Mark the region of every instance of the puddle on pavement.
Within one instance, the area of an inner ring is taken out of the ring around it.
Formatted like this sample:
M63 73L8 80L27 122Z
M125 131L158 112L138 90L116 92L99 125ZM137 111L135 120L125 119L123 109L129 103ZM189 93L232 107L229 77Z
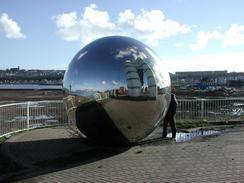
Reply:
M183 132L178 132L176 135L176 142L182 142L189 141L196 137L202 137L215 135L219 135L220 133L220 131L215 130L211 130L201 129L200 130L192 131L187 133ZM167 138L171 138L172 136L172 134L168 134L167 137Z
M213 129L200 129L192 131L181 131L177 132L175 140L171 138L172 136L173 135L169 132L166 138L164 139L161 138L162 129L159 128L158 130L148 136L147 139L145 139L138 143L137 145L159 145L171 143L177 143L190 141L198 137L209 137L219 135L224 130L222 129L217 129L219 130Z

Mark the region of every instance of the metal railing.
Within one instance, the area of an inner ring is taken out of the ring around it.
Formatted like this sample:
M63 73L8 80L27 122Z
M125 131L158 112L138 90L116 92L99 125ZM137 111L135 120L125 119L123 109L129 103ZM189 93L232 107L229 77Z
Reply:
M9 134L14 133L25 130L42 127L68 124L67 116L64 105L62 100L57 101L47 101L29 102L0 105L0 137L5 136ZM177 110L176 117L177 122L185 122L206 121L210 122L223 121L244 121L244 98L227 98L225 99L198 99L194 100L182 99L178 99L178 106Z
M184 122L205 121L211 122L222 121L244 121L244 98L226 98L224 99L198 99L192 100L182 99L178 100L178 106L177 110L176 117L177 122Z
M58 101L47 101L29 102L17 103L2 105L0 105L0 137L3 136L25 130L42 127L51 126L62 125L67 123L67 119L66 114L62 100Z

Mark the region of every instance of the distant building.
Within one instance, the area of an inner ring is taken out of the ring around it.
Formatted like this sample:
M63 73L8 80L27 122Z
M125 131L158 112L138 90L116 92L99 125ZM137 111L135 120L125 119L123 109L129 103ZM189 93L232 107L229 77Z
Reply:
M18 68L10 68L10 72L16 72L20 71L20 66L16 67Z
M197 71L181 72L176 72L175 74L177 78L182 78L191 77L203 79L203 78L208 77L213 78L223 76L227 76L228 73L227 70L222 70L224 71Z
M234 87L239 88L244 87L244 80L230 80L228 83L230 87Z
M243 87L244 85L244 72L232 72L228 73L226 69L222 71L199 71L181 72L177 72L174 74L170 74L172 85L175 87L183 89L186 88L195 88L202 89L211 88L226 87L230 86L231 87Z

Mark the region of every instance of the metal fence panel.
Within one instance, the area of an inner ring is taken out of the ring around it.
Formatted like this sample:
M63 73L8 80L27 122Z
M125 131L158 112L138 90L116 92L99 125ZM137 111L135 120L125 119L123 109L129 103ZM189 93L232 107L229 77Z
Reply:
M57 101L47 101L29 102L0 105L0 137L8 134L32 128L36 128L40 127L62 125L68 123L67 117L64 105L62 99ZM206 121L213 122L220 121L244 121L244 98L227 98L225 99L195 99L197 100L179 99L178 102L178 106L177 110L176 117L177 122L183 122Z
M243 121L244 119L244 98L228 98L224 99L202 99L190 100L182 99L178 100L178 107L176 115L176 118L178 122L183 122L206 121L210 122L223 121Z
M63 101L59 100L61 101L42 101L34 102L16 103L12 104L0 105L0 137L4 135L34 128L49 126L62 125L67 123L67 117L63 103Z
M29 128L35 128L44 126L48 126L59 125L63 124L67 122L65 109L62 101L43 101L39 102L33 102L29 103Z
M17 104L1 105L0 108L0 136L4 134L6 134L15 131L26 129L27 123L26 116L27 118L27 113L26 109L27 107L27 103L19 103Z

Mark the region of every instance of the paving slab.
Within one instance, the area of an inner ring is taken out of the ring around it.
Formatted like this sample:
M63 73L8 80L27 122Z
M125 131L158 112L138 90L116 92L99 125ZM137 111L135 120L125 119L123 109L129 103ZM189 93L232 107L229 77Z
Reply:
M4 149L10 154L12 158L19 160L26 168L25 171L10 175L5 181L30 182L114 182L212 182L243 182L244 178L244 126L239 126L227 130L216 136L196 138L191 141L180 143L168 140L163 140L158 138L159 133L155 133L155 140L131 147L117 148L111 148L99 146L95 146L86 143L65 128L48 128L29 131L15 136L6 141Z

